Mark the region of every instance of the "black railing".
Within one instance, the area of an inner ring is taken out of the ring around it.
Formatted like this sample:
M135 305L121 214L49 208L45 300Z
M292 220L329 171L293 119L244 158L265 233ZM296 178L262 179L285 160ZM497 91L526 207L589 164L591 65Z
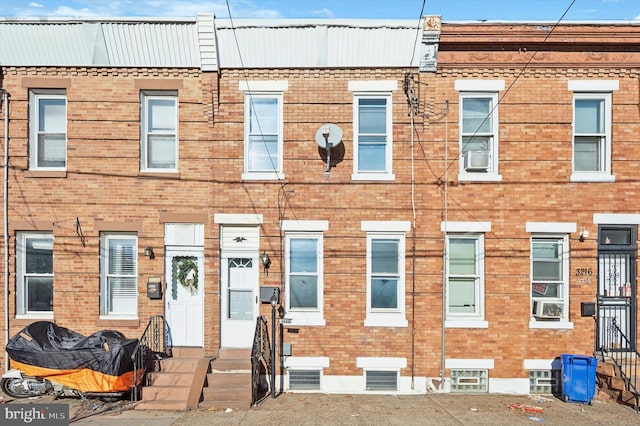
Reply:
M172 356L170 335L168 327L164 318L162 315L157 315L150 318L148 323L143 333L140 338L132 357L134 369L133 387L131 393L131 401L138 401L140 396L140 386L146 385L145 381L148 373L154 371L158 360Z
M637 412L640 410L640 395L638 391L638 379L639 361L640 355L636 349L635 342L630 339L622 329L620 322L625 322L625 316L620 314L622 310L617 307L599 306L599 315L596 319L598 325L597 328L599 347L597 350L601 355L603 361L612 361L625 384L626 390L634 395L635 401L634 407Z
M268 379L271 375L272 368L274 368L271 353L271 346L269 338L267 320L263 315L257 318L251 357L252 375L252 397L251 406L253 406L266 397L269 392L269 386L274 387L275 383L268 383Z

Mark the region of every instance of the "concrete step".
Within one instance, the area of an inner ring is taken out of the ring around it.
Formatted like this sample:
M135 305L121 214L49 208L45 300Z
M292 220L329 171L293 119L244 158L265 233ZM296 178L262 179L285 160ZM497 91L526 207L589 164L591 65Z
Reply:
M184 399L186 403L187 396L190 390L190 386L154 386L156 385L143 388L141 392L143 401L160 400L180 400Z
M159 366L157 368L157 372L185 373L193 373L196 369L201 358L178 358L174 357L165 359L159 362Z
M251 359L217 359L211 362L211 372L251 372Z
M162 372L154 372L148 374L147 379L147 386L191 386L193 381L193 377L189 374L182 373Z
M204 349L199 347L172 347L172 354L173 358L200 358L204 357Z
M246 359L250 360L252 350L249 348L219 348L219 354L218 359Z

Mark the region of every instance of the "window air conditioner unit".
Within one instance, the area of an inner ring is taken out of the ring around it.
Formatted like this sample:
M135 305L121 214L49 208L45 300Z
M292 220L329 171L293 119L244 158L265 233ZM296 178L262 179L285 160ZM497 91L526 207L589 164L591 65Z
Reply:
M548 319L560 319L563 313L564 305L562 302L536 301L534 301L534 308L533 306L534 317Z
M465 170L480 171L486 171L489 166L489 153L486 149L482 151L467 151L464 156L464 164Z

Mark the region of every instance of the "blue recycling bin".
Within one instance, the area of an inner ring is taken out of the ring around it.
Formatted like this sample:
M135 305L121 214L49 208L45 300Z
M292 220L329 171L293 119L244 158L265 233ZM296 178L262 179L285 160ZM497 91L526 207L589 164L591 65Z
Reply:
M567 354L562 354L561 368L562 378L562 399L566 402L576 402L590 404L595 395L596 383L596 374L597 358L579 355Z

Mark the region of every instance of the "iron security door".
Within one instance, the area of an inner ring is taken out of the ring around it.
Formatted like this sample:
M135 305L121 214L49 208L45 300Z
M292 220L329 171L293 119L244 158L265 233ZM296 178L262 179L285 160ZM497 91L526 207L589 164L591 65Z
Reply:
M607 227L601 226L599 233L598 260L598 284L597 295L598 307L597 318L596 349L606 351L635 351L636 345L635 309L636 267L636 236L635 227Z

